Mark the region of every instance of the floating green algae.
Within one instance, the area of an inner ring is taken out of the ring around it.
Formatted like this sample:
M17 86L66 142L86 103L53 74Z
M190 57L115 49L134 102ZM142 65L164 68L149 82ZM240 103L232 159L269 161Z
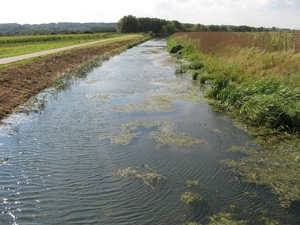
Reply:
M111 102L112 100L111 101L111 96L107 94L92 94L94 95L86 96L90 99L95 99L106 102Z
M122 128L122 131L119 133L101 134L99 137L100 140L109 139L110 139L111 143L113 143L119 145L127 145L131 143L134 138L138 137L141 133L139 132L130 132L133 130L129 129L126 129Z
M126 123L121 126L121 131L118 133L103 134L99 136L100 140L110 139L111 143L122 145L126 145L130 144L133 139L139 136L142 132L137 132L139 126L146 127L146 128L157 127L158 131L154 131L149 134L149 138L154 140L158 143L156 147L157 148L165 145L169 145L185 147L190 147L199 144L204 140L196 138L195 139L190 137L186 134L181 132L177 133L171 132L171 123L167 121L160 120L156 121L142 121L139 120Z
M204 102L204 98L202 93L201 92L199 85L191 85L193 86L188 86L184 87L178 86L180 87L170 89L170 93L174 94L176 97L176 99L191 102L198 104L200 104Z
M220 161L237 174L241 175L243 180L250 183L254 183L260 185L267 185L271 188L272 192L278 196L280 203L282 207L289 207L292 201L300 201L300 154L299 147L300 145L298 136L286 133L276 132L271 135L268 133L273 131L262 130L260 127L256 132L257 137L256 142L262 146L261 148L240 148L237 146L233 146L231 150L244 152L248 156L238 161L230 159Z
M178 110L174 108L171 108L171 104L172 105L174 100L173 97L166 95L154 95L146 98L145 100L146 101L127 104L122 105L115 109L114 110L114 111L119 112L126 112L128 113L136 111L155 112L172 112Z
M195 222L189 222L184 225L203 225L201 223Z
M166 179L167 178L159 174L154 170L147 165L143 164L142 165L141 167L128 167L124 169L120 169L114 173L124 178L133 178L142 180L144 184L148 185L149 186L154 189L155 189L155 186L161 182L161 181Z
M199 185L199 181L195 180L192 180L190 179L186 181L186 183L189 187L192 186L198 186Z
M187 135L187 134L181 132L175 133L170 132L154 131L149 134L149 138L152 139L154 139L158 144L157 143L157 148L158 148L165 145L171 145L185 147L190 147L201 143L204 140L198 138L194 139L188 136Z
M209 225L244 225L248 224L249 221L243 220L239 221L233 220L233 215L229 213L226 213L222 212L217 214L216 214L210 217L209 216L210 221Z
M121 125L121 131L117 133L101 134L99 138L100 140L109 139L110 139L111 143L112 143L120 145L126 145L130 144L133 139L137 137L142 133L140 132L136 132L139 126L142 126L147 128L156 127L161 131L168 131L170 128L170 122L161 120L155 121L145 121L137 120L135 121L129 122Z
M202 198L198 193L194 192L186 192L181 195L181 199L184 203L189 204L198 202L202 200Z
M173 80L165 79L158 79L160 80L155 80L150 83L155 84L169 84L173 86L174 85L180 85L184 83L186 83L186 81L184 80L175 80L171 79Z

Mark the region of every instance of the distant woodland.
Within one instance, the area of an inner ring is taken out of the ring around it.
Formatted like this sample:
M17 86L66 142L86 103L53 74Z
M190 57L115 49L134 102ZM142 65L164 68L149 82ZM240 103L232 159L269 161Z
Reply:
M38 35L61 34L68 34L85 33L89 33L112 32L116 32L116 27L117 23L71 23L64 22L60 23L36 24L25 24L23 25L15 23L8 23L0 24L0 36L5 36L26 35Z
M146 17L138 18L132 15L123 16L117 23L71 23L63 22L59 23L37 24L24 24L24 25L13 23L0 24L0 36L30 35L68 34L87 33L116 32L125 33L146 32L151 34L154 36L167 36L179 31L190 32L202 31L203 32L257 32L274 30L273 31L279 30L276 28L252 27L244 25L240 26L224 25L209 25L197 24L181 23L175 20L167 20L156 18L152 18Z

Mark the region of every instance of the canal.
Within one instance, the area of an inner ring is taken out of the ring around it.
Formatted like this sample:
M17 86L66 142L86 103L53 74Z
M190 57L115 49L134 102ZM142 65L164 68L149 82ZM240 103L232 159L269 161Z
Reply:
M175 71L180 65L180 60L166 52L166 39L157 39L148 41L113 57L91 72L84 78L75 80L66 90L48 96L44 109L34 113L22 113L13 115L5 120L5 124L0 127L0 224L186 224L191 221L209 225L211 216L221 213L230 213L234 220L248 220L247 224L266 224L271 221L280 221L286 224L298 224L300 215L288 209L281 208L277 197L273 195L268 187L245 183L220 162L225 159L237 160L247 155L229 150L236 148L258 148L253 137L225 115L214 111L202 96L207 87L191 80L191 76L187 74L176 75Z

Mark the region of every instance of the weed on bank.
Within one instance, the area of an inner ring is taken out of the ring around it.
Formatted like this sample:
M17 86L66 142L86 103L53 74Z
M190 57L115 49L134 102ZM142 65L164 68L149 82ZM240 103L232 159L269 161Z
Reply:
M241 176L243 180L261 185L268 185L278 197L283 207L289 207L291 203L300 201L300 170L299 162L300 158L300 143L299 139L300 121L300 31L287 32L241 33L204 32L190 33L176 33L168 39L168 49L171 53L176 45L177 56L186 60L190 64L181 66L180 72L191 70L194 78L204 83L210 79L210 87L206 94L212 104L220 110L228 113L233 117L244 122L245 127L249 132L257 137L256 142L262 147L258 149L242 149L249 156L237 161L224 159L223 163ZM191 64L201 64L202 68L191 68Z

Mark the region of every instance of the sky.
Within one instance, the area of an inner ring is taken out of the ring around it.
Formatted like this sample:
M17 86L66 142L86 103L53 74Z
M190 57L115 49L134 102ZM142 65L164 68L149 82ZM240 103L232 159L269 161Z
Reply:
M132 15L138 17L147 17L164 19L169 20L176 20L182 23L186 23L210 25L244 25L256 27L272 27L296 29L300 29L300 0L149 0L145 1L141 0L55 0L48 1L36 0L1 0L1 4L0 23L38 24L47 23L70 22L78 22L82 23L89 22L116 22L126 15Z

